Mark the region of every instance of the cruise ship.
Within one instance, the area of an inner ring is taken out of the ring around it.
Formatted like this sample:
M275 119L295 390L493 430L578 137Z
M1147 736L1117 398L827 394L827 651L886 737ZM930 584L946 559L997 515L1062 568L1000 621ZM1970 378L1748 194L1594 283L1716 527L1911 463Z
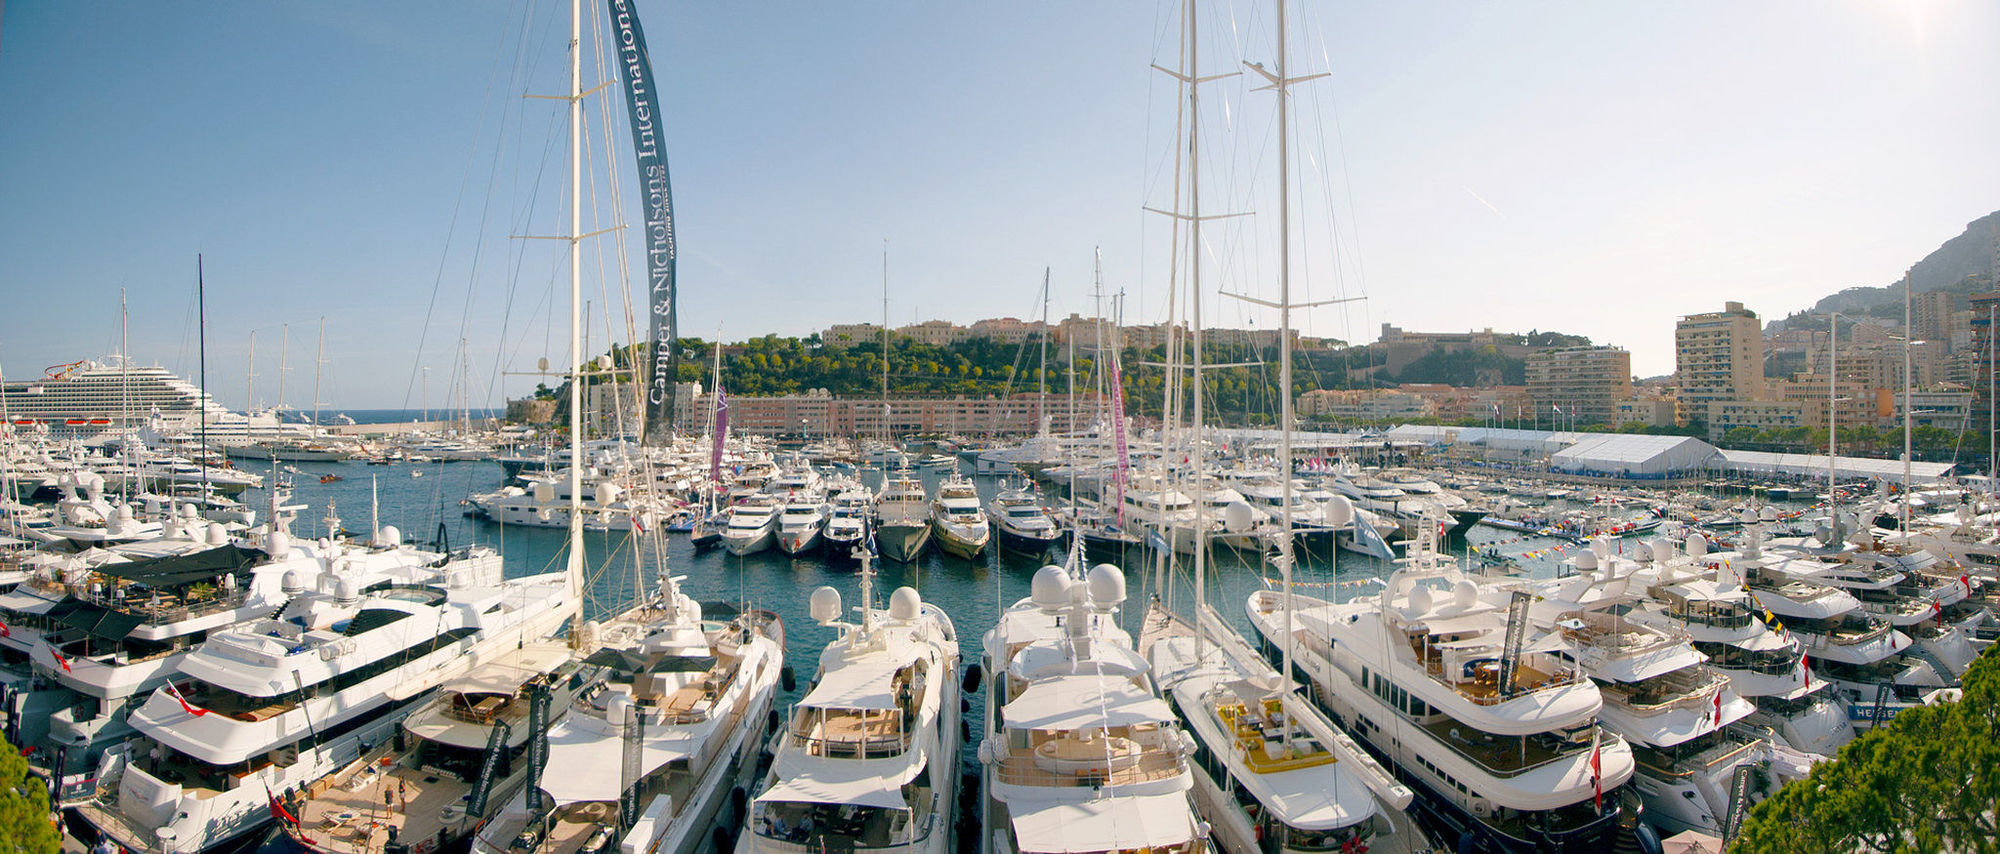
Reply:
M45 425L54 433L85 434L149 426L165 435L193 435L203 430L204 412L209 440L227 444L233 439L303 433L306 425L284 425L271 411L249 416L228 410L196 386L161 366L142 366L119 354L100 360L86 360L50 367L41 378L0 382L0 404L7 420L18 428Z

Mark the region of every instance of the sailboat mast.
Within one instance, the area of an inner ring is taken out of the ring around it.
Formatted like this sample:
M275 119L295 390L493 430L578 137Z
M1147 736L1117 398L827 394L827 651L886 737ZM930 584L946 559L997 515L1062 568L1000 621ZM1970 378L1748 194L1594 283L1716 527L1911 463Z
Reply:
M882 308L882 381L881 385L882 415L882 433L885 444L890 443L891 432L889 422L890 407L888 400L889 368L889 349L890 345L888 303L888 241L884 237L882 256L882 277L883 285ZM887 478L886 463L883 478Z
M1048 422L1045 410L1046 396L1046 351L1048 310L1051 269L1045 266L1045 274L1043 294L1042 330L1038 337L1038 376L1037 427L1038 431L1043 430Z
M321 375L324 362L324 315L319 319L318 343L315 364L315 380L313 398L314 413L313 422L315 437L319 431L321 416L320 412L321 402Z
M246 368L246 396L244 404L246 414L255 411L254 384L255 329L248 332L248 358Z
M1916 342L1911 324L1912 282L1912 268L1905 274L1904 313L1903 327L1905 334L1903 353L1904 370L1903 397L1903 481L1904 493L1902 499L1901 530L1905 539L1909 536L1910 513L1912 496L1912 429L1914 413L1912 386L1912 349Z
M1204 466L1204 404L1200 277L1201 227L1198 147L1199 129L1198 94L1199 78L1189 83L1188 150L1189 204L1188 278L1189 287L1191 347L1190 355L1192 407L1190 496L1194 511L1193 539L1195 579L1193 620L1199 628L1205 609L1205 581L1208 532L1201 480ZM1189 70L1198 75L1198 48L1191 2L1187 24ZM1195 634L1195 661L1200 662L1204 656L1205 633L1198 628Z
M1281 429L1280 452L1282 489L1281 506L1282 521L1278 561L1284 589L1282 671L1288 679L1294 671L1293 584L1294 556L1292 531L1293 469L1292 330L1289 278L1290 259L1289 240L1289 95L1286 0L1277 0L1277 48L1275 60L1276 81L1274 88L1278 102L1280 297L1280 371ZM1287 727L1285 733L1289 744L1293 728Z
M282 413L285 408L285 383L288 366L289 323L281 325L281 349L280 370L278 378L278 392L277 401L278 421L282 424Z
M570 67L570 190L571 212L569 237L570 309L569 433L570 449L568 520L569 549L566 569L573 584L583 575L581 498L583 459L581 448L582 414L581 289L580 252L581 230L581 197L582 100L580 34L581 0L571 0Z
M198 366L201 396L201 415L199 441L203 458L201 462L202 478L202 493L205 497L209 493L208 472L208 414L210 402L206 389L205 305L205 274L202 254L198 253L197 309L198 331Z

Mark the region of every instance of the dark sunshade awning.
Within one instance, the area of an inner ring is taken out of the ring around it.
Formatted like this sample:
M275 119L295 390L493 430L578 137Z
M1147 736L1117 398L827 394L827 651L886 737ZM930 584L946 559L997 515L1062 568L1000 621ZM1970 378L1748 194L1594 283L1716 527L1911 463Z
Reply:
M121 641L137 626L144 622L144 616L111 610L94 605L80 603L76 607L63 614L60 619L63 624L104 640Z
M212 582L223 574L239 574L254 564L262 553L231 544L198 552L119 564L110 564L96 568L97 573L159 588L168 588L200 582Z

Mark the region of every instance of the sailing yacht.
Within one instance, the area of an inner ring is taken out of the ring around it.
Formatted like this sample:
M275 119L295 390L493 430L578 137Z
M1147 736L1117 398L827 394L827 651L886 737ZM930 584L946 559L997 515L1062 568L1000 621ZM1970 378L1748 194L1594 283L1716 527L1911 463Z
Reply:
M1147 851L1186 854L1208 850L1207 836L1190 799L1195 781L1188 759L1196 751L1196 740L1179 727L1173 712L1155 691L1149 668L1113 615L1126 596L1123 572L1102 563L1084 575L1077 569L1046 565L1031 580L1031 595L1004 610L984 639L983 672L990 674L984 737L978 752L984 775L983 831L979 849L990 854Z
M1333 719L1397 768L1400 778L1414 784L1421 813L1458 837L1460 847L1510 851L1596 851L1608 847L1618 829L1617 789L1634 776L1634 755L1629 743L1596 723L1603 701L1597 686L1569 659L1526 641L1526 614L1505 613L1481 598L1480 583L1440 559L1434 550L1435 532L1420 531L1409 558L1387 579L1381 594L1340 603L1276 590L1254 592L1245 605L1252 624L1268 645L1293 644L1296 665L1315 683L1318 698ZM1287 610L1295 633L1284 632ZM1510 632L1524 640L1518 645L1506 641Z
M874 526L882 556L893 561L908 562L917 560L929 543L932 532L928 497L921 482L904 469L887 478L876 496Z
M829 850L943 853L954 849L961 719L960 649L952 621L938 605L922 601L915 590L905 586L892 593L886 611L872 606L872 557L861 557L861 621L857 624L839 622L844 613L838 590L823 586L812 592L811 609L817 622L840 629L841 636L821 652L819 670L780 737L769 775L754 800L745 830L738 838L738 854Z

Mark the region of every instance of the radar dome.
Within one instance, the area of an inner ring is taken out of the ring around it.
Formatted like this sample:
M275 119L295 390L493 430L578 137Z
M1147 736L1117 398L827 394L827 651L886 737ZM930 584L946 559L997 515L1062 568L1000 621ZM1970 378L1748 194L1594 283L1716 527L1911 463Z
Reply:
M1686 539L1685 548L1686 553L1693 557L1699 557L1708 553L1708 541L1698 534L1690 533Z
M383 526L377 534L377 545L393 548L400 546L402 541L400 530L394 526Z
M1089 571L1087 581L1092 600L1100 606L1108 607L1124 601L1126 597L1126 580L1121 570L1112 564L1098 564Z
M1478 602L1478 588L1475 583L1467 579L1461 579L1455 583L1453 588L1455 604L1462 608L1470 608Z
M291 550L292 544L290 536L282 530L270 532L265 539L265 549L268 555L280 557L286 554Z
M556 499L556 489L554 483L547 481L538 481L533 488L533 494L536 501L543 504L553 503Z
M616 483L602 483L596 487L596 499L600 504L608 505L617 501L623 491Z
M1609 557L1611 550L1611 542L1607 538L1600 536L1592 539L1590 546L1591 552L1599 559Z
M1246 502L1240 500L1229 503L1224 509L1223 518L1224 524L1227 530L1233 533L1241 533L1249 530L1254 522L1254 512L1250 505Z
M1582 573L1594 572L1598 566L1598 558L1595 550L1587 550L1578 553L1574 559L1574 565L1577 570Z
M1354 506L1351 500L1343 495L1334 495L1326 504L1326 515L1329 526L1337 528L1347 525L1355 518Z
M892 619L900 621L914 621L920 614L922 603L921 597L915 589L905 586L897 588L891 595L889 602L889 614Z
M1060 610L1069 604L1069 591L1070 581L1062 567L1054 565L1047 565L1036 571L1031 582L1031 599L1037 606L1046 611Z
M281 589L285 594L295 595L305 590L305 573L297 568L285 572L282 577Z
M1421 614L1429 612L1432 608L1434 601L1432 590L1426 585L1416 585L1411 590L1408 598L1411 607L1416 613Z
M1672 540L1666 537L1659 537L1651 541L1653 559L1657 561L1665 561L1672 558L1674 551Z
M1780 515L1776 508L1767 505L1762 510L1758 517L1765 522L1774 522L1778 521Z
M229 540L229 535L225 526L219 523L209 525L206 534L206 543L211 546L218 547L228 544Z
M809 614L817 623L826 624L837 621L841 617L842 601L839 591L830 586L819 586L809 596Z

